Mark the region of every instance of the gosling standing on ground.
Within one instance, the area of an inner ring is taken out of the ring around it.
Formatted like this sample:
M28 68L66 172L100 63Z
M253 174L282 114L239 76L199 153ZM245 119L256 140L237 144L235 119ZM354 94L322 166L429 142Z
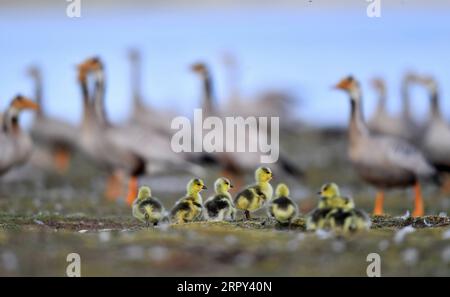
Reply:
M255 177L256 183L248 187L237 195L234 201L237 209L243 210L246 218L248 221L250 218L250 212L253 212L263 207L266 202L271 200L273 193L273 189L270 183L269 183L273 176L272 172L269 168L265 167L259 167L255 172Z
M370 228L370 219L367 214L363 211L355 208L353 199L346 197L340 195L339 187L334 183L330 183L322 186L318 194L320 195L320 200L317 209L312 212L308 217L307 222L307 230L328 229L346 232L351 231L356 231Z
M318 207L309 214L307 220L307 230L325 229L323 228L327 227L327 215L331 212L332 208L332 202L333 204L332 198L340 195L339 187L334 183L327 183L322 186L320 190L317 194L320 196L319 200Z
M233 188L233 186L228 178L221 177L216 180L214 186L216 194L207 199L204 205L205 210L204 213L206 220L215 221L234 221L235 219L236 210L232 201L232 198L229 192L230 188Z
M146 223L148 227L151 223L155 226L163 219L165 215L165 211L164 207L160 201L156 198L152 196L150 187L144 186L139 189L138 195L132 205L132 213L134 217L140 221Z
M268 210L269 216L277 220L281 224L290 224L292 220L297 216L298 210L297 206L292 200L289 196L289 189L286 184L280 183L277 187L275 191L275 198L270 204Z
M204 184L203 180L195 178L188 183L187 188L187 193L185 197L179 199L171 211L172 222L177 224L182 223L191 222L200 218L202 213L202 198L200 194L201 191L208 188Z
M355 208L354 202L352 198L335 196L332 200L333 200L333 208L328 214L326 219L329 221L329 225L332 230L340 231L345 233L357 231L362 230L366 230L370 228L371 223L370 219L367 214L363 211Z

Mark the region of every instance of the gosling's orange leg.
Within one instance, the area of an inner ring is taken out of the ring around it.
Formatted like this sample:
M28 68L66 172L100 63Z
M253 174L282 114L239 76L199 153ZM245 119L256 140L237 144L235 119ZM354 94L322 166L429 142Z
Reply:
M121 190L122 184L122 179L121 175L117 172L114 172L109 176L107 180L105 192L105 196L108 200L113 201L117 200L121 195L122 193L122 188Z
M71 156L70 152L67 149L59 147L54 149L53 156L54 165L58 173L62 174L66 173L69 167Z
M132 176L129 181L128 188L128 192L126 200L127 205L132 205L134 200L136 199L138 192L138 179L136 176Z
M424 206L423 199L421 191L421 187L418 181L416 183L414 187L415 197L415 201L414 210L412 216L415 217L419 217L424 215Z
M384 191L378 191L376 195L375 204L374 208L373 215L383 215L384 213L383 209L384 201Z

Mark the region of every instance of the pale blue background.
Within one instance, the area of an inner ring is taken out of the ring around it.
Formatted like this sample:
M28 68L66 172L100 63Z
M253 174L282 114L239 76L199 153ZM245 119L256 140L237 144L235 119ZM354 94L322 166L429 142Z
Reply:
M65 14L65 2L56 8L31 11L21 9L0 11L0 104L3 108L17 91L31 95L31 84L24 74L25 67L31 63L39 63L45 71L45 86L46 108L51 113L75 122L79 120L81 107L79 91L75 82L75 64L91 54L100 55L106 62L108 78L108 109L115 121L126 120L130 104L129 76L126 49L132 46L141 47L145 60L145 77L144 92L148 100L155 105L179 109L180 113L190 115L200 96L198 81L188 70L188 64L198 60L205 60L211 64L216 79L217 97L224 98L227 94L223 68L219 60L224 50L236 52L242 63L242 92L249 96L268 88L286 88L302 98L297 111L300 118L317 125L345 125L348 117L348 103L343 95L329 88L343 76L352 73L363 81L366 115L373 110L375 99L367 84L368 79L374 75L383 75L389 82L390 109L397 112L399 105L399 81L404 70L411 69L433 74L440 79L444 111L450 116L450 79L448 74L450 70L450 23L448 10L384 9L380 19L368 19L364 9L255 9L225 10L209 8L198 10L173 7L165 9L122 9L103 11L99 9L84 9L81 19L68 19ZM425 93L418 88L414 94L414 110L418 118L426 116L427 102Z

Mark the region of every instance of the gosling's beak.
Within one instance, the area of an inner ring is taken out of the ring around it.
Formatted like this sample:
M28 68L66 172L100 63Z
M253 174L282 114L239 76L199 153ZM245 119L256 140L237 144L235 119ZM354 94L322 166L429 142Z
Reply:
M315 194L320 195L323 193L320 191L319 191Z
M203 185L202 188L202 189L207 190L207 186Z
M234 188L234 185L230 184L230 188Z

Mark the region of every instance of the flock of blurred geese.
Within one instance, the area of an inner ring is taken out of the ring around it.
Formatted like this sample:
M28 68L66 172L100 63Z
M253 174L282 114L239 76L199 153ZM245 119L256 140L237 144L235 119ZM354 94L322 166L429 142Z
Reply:
M176 116L173 111L158 110L146 104L141 92L141 57L138 51L132 50L129 55L131 66L132 104L132 114L127 122L119 125L111 122L105 109L106 79L104 63L99 57L87 58L77 66L77 82L80 88L83 113L81 124L77 126L49 116L43 108L43 81L40 69L34 66L27 71L33 81L35 90L33 98L20 95L15 96L1 116L2 128L0 135L0 175L26 163L32 155L34 146L39 146L35 151L44 150L51 156L53 169L62 174L68 169L74 151L81 152L96 166L108 174L104 194L109 200L123 197L130 206L138 195L139 177L146 175L152 176L162 173L183 172L196 176L205 175L205 166L212 166L221 170L224 176L239 185L246 173L254 171L259 165L259 155L250 153L175 153L170 148L170 140L174 131L170 129L171 120ZM432 77L407 72L402 81L402 112L397 115L391 114L386 108L387 94L383 79L373 79L373 87L379 96L377 110L367 122L362 113L362 90L357 79L351 76L341 79L334 88L345 92L349 99L351 114L348 129L348 150L349 160L362 180L378 189L375 201L374 215L383 215L384 191L393 188L414 187L415 198L413 216L424 216L425 210L420 185L424 182L436 182L448 191L448 175L450 171L450 125L441 111L438 82ZM195 63L190 68L201 80L203 98L200 105L206 115L225 116L279 116L282 131L294 131L299 124L292 115L292 99L283 93L270 93L252 100L243 100L235 86L226 105L218 106L214 96L212 72L205 63ZM428 91L430 111L427 122L421 125L413 118L410 108L410 90L413 85L421 86ZM270 165L279 176L289 175L300 181L304 172L285 152L281 151L279 161ZM21 129L19 119L20 112L29 109L37 113L29 133ZM230 58L227 62L229 68L233 69L234 60ZM37 144L33 145L32 137Z

